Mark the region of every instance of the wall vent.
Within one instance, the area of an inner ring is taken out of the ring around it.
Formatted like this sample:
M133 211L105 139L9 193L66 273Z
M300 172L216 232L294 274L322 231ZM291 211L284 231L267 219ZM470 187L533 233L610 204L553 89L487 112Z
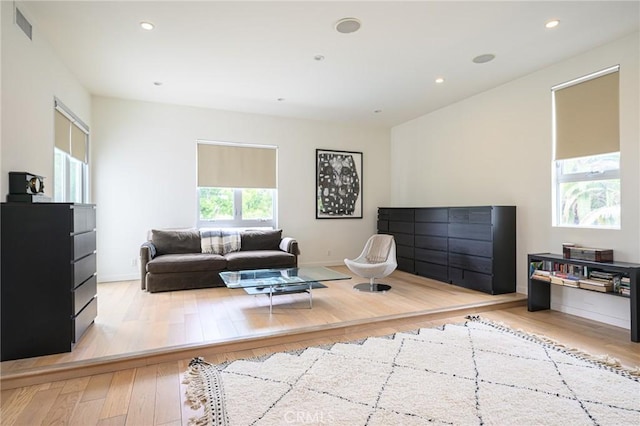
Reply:
M18 8L16 8L16 24L20 27L30 40L32 40L32 26Z

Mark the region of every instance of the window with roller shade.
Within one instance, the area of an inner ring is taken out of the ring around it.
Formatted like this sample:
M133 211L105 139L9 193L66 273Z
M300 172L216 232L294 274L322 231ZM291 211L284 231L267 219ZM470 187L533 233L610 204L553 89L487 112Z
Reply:
M267 227L274 228L276 224L275 216L277 193L277 151L275 147L216 143L199 141L197 145L197 155L198 227Z
M88 157L88 144L89 128L56 98L54 114L54 129L55 137L54 156L53 197L55 201L85 203L89 203L89 187L88 178L89 174Z
M620 214L621 208L620 185L619 103L619 65L557 86L552 87L554 152L553 185L554 201L553 222L555 226L603 228L620 229Z

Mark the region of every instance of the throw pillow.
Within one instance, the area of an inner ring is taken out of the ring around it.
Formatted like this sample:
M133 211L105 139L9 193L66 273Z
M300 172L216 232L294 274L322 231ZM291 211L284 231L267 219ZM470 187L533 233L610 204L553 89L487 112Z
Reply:
M200 248L200 238L199 231L195 229L169 230L163 230L151 229L151 241L155 246L158 254L171 254L194 253L198 253Z
M241 233L241 251L254 250L278 250L281 239L282 230L246 230Z

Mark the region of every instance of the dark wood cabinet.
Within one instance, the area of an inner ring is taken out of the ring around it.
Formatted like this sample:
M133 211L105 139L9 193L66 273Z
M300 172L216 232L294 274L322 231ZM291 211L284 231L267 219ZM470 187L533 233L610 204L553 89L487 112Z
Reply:
M492 294L516 292L516 206L481 206L475 207L386 208L380 208L378 214L378 232L395 235L397 247L412 245L412 251L403 249L401 257L398 253L398 269L415 274Z
M398 269L408 272L414 273L414 209L387 209L381 208L378 214L378 225L385 229L380 233L385 233L393 235L396 243L396 256L398 265Z
M1 203L1 361L68 352L97 317L96 246L96 223L95 206L84 204L60 203Z

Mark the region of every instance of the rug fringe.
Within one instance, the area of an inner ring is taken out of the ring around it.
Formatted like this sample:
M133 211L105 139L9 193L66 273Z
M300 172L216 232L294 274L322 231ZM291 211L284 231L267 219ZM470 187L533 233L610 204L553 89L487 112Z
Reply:
M619 360L607 354L601 355L594 355L577 348L567 346L549 337L544 335L526 331L521 329L515 329L504 323L480 317L479 315L469 315L464 318L470 321L483 323L501 330L513 333L527 339L534 339L542 343L569 354L580 357L612 370L628 374L635 377L640 377L640 366L630 367L623 366Z
M191 360L187 369L184 374L182 383L187 385L186 395L186 401L191 409L197 410L204 406L204 415L200 417L194 417L189 419L189 426L225 425L228 423L224 407L222 386L217 368L215 371L215 377L210 377L204 374L205 367L213 366L201 357L196 357ZM216 396L220 401L214 414L212 407L212 401L208 401L208 396L211 391L212 379L216 382L217 388Z

